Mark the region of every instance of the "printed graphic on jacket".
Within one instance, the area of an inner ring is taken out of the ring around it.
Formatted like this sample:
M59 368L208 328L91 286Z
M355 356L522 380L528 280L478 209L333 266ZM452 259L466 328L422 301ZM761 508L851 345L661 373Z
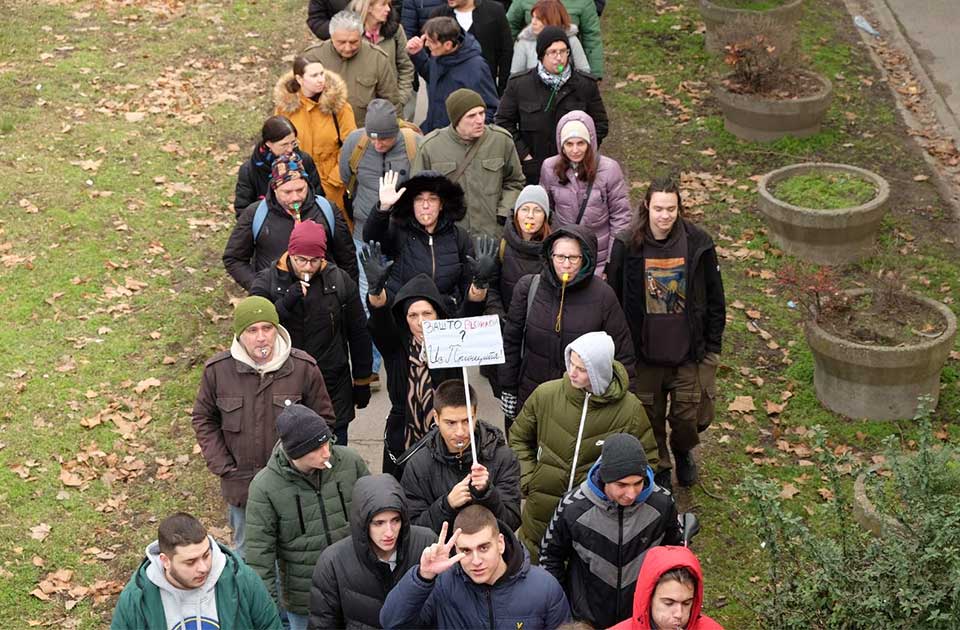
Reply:
M652 314L675 314L684 312L686 287L685 276L685 263L684 258L677 258L655 259L647 258L645 264L646 312Z
M182 620L170 629L173 630L220 630L221 626L217 620L206 617L201 617L197 616Z

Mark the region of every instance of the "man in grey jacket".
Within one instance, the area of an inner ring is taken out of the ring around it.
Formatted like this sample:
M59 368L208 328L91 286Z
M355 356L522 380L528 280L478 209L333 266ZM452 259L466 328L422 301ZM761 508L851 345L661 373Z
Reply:
M427 170L437 170L464 188L467 213L461 224L472 231L499 237L502 231L500 227L507 218L512 216L514 204L525 183L522 167L511 134L501 127L485 123L485 106L481 95L470 89L462 88L452 92L445 102L451 124L427 134L412 166L415 173Z

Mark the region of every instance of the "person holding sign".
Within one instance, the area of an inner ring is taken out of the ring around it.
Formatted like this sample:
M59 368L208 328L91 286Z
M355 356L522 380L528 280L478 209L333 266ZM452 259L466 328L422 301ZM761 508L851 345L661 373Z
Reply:
M445 522L452 521L459 509L469 504L480 504L491 510L498 519L514 531L520 525L520 467L516 456L507 445L502 431L477 417L476 392L469 386L475 430L470 434L464 383L460 380L448 380L437 387L434 394L436 424L419 443L413 446L402 477L402 484L408 500L410 514L413 524L429 527L438 533ZM475 442L479 462L473 462L470 457L470 442Z
M447 304L431 278L425 274L418 275L401 287L390 307L384 287L390 269L394 263L383 263L379 246L365 246L361 256L369 286L368 302L370 313L368 326L374 341L383 356L391 407L386 423L382 471L393 474L400 480L401 471L397 462L401 454L426 435L436 418L434 407L434 389L447 380L460 378L461 368L430 369L427 363L423 337L423 321L448 318ZM465 306L468 314L479 315L483 307L482 301L468 301Z
M587 332L604 331L613 338L616 350L614 358L624 366L631 381L634 375L635 351L628 324L613 289L599 277L595 277L595 267L598 260L598 243L596 235L586 226L569 225L558 228L544 240L542 249L544 261L539 275L524 276L514 288L503 334L503 339L506 362L500 366L499 374L504 415L511 420L537 385L561 376L565 369L564 347Z
M419 274L428 274L445 300L444 309L450 317L461 316L465 301L483 302L486 298L486 288L495 277L497 244L493 238L478 237L476 251L466 230L456 224L464 218L466 211L463 188L436 171L423 171L409 178L398 191L399 174L389 170L380 180L379 203L368 218L364 230L364 240L380 242L382 253L394 261L385 280L387 296L392 299L403 285ZM371 296L379 293L370 289Z
M540 384L527 401L512 427L509 442L521 463L521 491L527 499L522 514L519 536L535 560L544 534L561 497L586 479L588 471L600 455L605 439L615 433L628 433L641 439L649 465L655 467L659 459L655 438L641 402L630 392L627 372L622 363L614 359L614 339L605 332L592 332L579 337L564 349L567 371L562 378Z
M425 627L446 630L471 630L477 628L490 628L500 630L549 630L557 628L571 618L569 604L560 584L543 568L531 565L529 556L510 530L498 522L491 511L479 504L465 507L456 517L453 535L447 540L448 524L444 522L437 542L423 551L419 565L412 567L388 595L379 616L381 624L386 630Z

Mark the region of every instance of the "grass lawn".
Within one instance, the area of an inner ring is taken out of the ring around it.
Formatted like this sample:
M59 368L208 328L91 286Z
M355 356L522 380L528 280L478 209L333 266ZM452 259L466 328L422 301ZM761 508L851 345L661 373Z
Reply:
M6 313L0 343L0 505L0 618L61 627L104 628L117 593L136 566L161 517L178 508L223 525L222 500L195 447L189 414L203 361L228 342L229 292L219 257L234 215L230 204L236 171L269 109L269 94L288 57L307 40L303 0L182 2L175 0L12 0L0 41L0 163L0 302ZM679 497L699 513L704 529L695 544L708 574L707 610L729 628L754 629L766 577L755 537L743 524L743 506L732 489L748 468L797 487L795 509L823 505L819 471L807 464L806 427L822 423L833 446L848 445L866 462L886 434L899 431L910 440L911 426L846 421L822 409L812 394L812 360L801 338L796 316L769 277L787 260L768 243L755 204L754 177L789 162L824 159L861 165L890 178L894 200L875 257L841 271L851 286L880 270L898 269L912 290L946 301L960 298L953 223L931 184L913 179L926 170L895 115L893 103L835 0L809 3L800 40L814 67L832 78L838 94L822 133L812 138L754 146L728 136L704 80L718 67L703 51L694 2L624 0L609 4L604 19L609 71L603 85L613 127L603 151L623 161L638 197L654 172L682 169L691 212L708 227L721 248L729 310L717 421L700 451L704 486ZM953 360L945 371L938 420L954 419L960 403L960 366ZM752 396L758 410L749 414L726 411L734 396ZM787 403L780 413L768 417L764 402ZM814 525L830 527L821 510L810 508ZM772 336L762 340L757 325Z
M719 246L728 310L722 367L718 379L718 418L699 449L703 486L679 493L680 504L696 510L704 526L695 544L707 576L706 611L729 628L758 628L757 612L769 602L769 578L756 533L745 524L745 504L734 488L750 470L798 491L786 504L819 531L829 531L836 519L833 505L819 491L828 484L817 464L810 426L823 425L832 449L849 447L856 463L869 463L888 434L899 434L907 445L916 435L911 424L845 420L821 407L813 391L813 359L803 339L799 314L776 284L776 271L792 261L769 242L756 202L756 180L767 171L800 161L844 162L877 171L891 182L891 214L885 219L876 253L862 263L837 269L844 286L858 286L880 271L896 270L911 290L953 304L960 296L954 218L926 178L927 167L905 132L889 92L852 27L841 2L833 0L806 3L799 42L810 66L833 81L836 97L820 134L759 145L740 141L724 131L722 115L709 90L708 80L725 72L722 63L704 53L696 2L629 1L611 4L604 16L604 36L609 58L603 92L612 117L611 133L602 150L624 162L637 202L654 173L682 172L690 212L713 234ZM945 423L952 441L960 435L955 421L960 405L959 366L954 358L944 370L936 426ZM750 396L757 410L738 413L727 409L736 397Z

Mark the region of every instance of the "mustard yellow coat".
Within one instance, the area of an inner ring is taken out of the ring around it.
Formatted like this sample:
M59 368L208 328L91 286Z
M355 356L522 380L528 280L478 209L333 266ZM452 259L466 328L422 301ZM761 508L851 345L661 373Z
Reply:
M275 114L286 116L296 126L300 149L312 157L316 165L324 191L314 191L322 195L342 209L345 185L339 174L340 143L338 143L337 127L334 123L334 115L338 123L341 143L357 127L353 110L347 99L347 89L342 79L335 73L325 69L325 88L317 101L310 100L300 91L293 93L288 91L286 85L294 77L292 72L285 73L278 81L274 89Z

